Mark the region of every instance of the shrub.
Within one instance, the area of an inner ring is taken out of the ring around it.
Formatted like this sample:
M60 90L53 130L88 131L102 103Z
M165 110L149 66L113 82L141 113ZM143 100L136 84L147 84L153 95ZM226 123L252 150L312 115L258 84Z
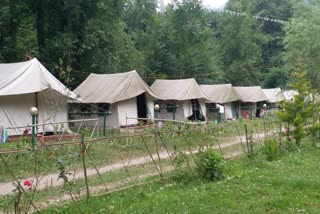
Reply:
M267 158L267 160L271 161L275 160L279 157L280 153L280 149L278 143L279 142L275 139L271 138L270 139L266 139L264 143L264 152Z
M223 174L225 167L225 162L223 157L212 149L213 148L210 148L205 151L201 151L197 156L196 158L196 162L197 170L200 176L211 181L223 179L224 178L224 174Z

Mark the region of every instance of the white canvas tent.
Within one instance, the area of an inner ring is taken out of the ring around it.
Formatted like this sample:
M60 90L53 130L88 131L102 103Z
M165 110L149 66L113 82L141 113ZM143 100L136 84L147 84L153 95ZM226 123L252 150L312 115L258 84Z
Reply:
M75 114L76 119L81 118L88 118L97 117L97 114L101 109L100 104L108 104L108 107L103 110L112 113L106 117L106 127L119 127L139 124L137 119L126 119L129 118L137 118L146 117L152 119L154 111L154 98L158 97L141 78L136 71L131 71L126 73L106 74L90 74L84 82L79 85L74 91L75 93L79 95L82 100L89 105L89 112L83 114L77 110ZM103 126L103 117L100 117L99 125ZM96 112L92 109L97 109L98 112Z
M68 97L75 98L76 96L57 79L35 58L31 60L23 62L16 63L0 64L0 125L6 128L13 127L30 125L31 123L30 107L36 106L38 109L37 123L60 122L67 121L68 117L67 112L67 101ZM37 127L37 132L51 132L55 130L61 130L62 124L54 126ZM8 129L8 135L21 135L24 131L24 129ZM62 126L67 129L67 123Z
M270 89L263 89L263 91L266 96L268 100L268 103L277 103L283 101L285 98L281 90L281 88L272 88Z
M201 90L195 79L191 78L192 79L167 80L163 80L159 79L154 82L150 87L158 96L160 101L159 102L160 106L159 119L173 119L181 121L185 121L192 116L196 116L195 114L201 114L202 118L204 121L206 116L205 113L206 112L205 101L209 99L205 95ZM176 108L172 108L172 106L176 106ZM195 120L198 118L196 117Z
M245 118L250 117L255 117L259 116L259 112L262 107L262 105L258 106L258 104L262 104L262 102L264 102L268 100L268 99L264 93L260 86L251 86L247 87L233 87L241 100L240 107L239 111L241 116Z
M224 106L224 118L227 119L232 119L237 117L236 106L237 106L237 102L235 102L240 100L240 99L238 95L234 89L231 84L220 84L218 85L200 85L201 89L208 98L210 103L214 103L219 104ZM207 114L208 116L208 111Z
M299 94L297 91L293 90L285 90L282 92L285 100L289 101L293 100L294 96Z

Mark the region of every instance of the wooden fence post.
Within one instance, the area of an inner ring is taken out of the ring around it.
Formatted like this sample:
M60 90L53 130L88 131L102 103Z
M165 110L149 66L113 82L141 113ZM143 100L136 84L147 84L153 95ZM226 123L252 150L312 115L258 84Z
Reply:
M88 200L90 196L89 189L87 174L86 164L85 161L86 145L84 143L84 136L82 133L81 140L82 150L81 150L83 165L84 174L86 187L87 200Z

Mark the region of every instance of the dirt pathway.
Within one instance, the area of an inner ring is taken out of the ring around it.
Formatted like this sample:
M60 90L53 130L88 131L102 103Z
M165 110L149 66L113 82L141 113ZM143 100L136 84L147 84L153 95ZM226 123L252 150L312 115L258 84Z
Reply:
M142 181L149 177L155 176L159 174L156 172L153 173L147 173L120 180L119 181L106 183L105 185L97 185L99 186L90 187L90 193L91 197L92 195L96 196L100 194L105 194L106 192L106 186L107 188L109 193L138 186L148 184ZM36 205L38 210L46 209L50 206L56 206L60 205L65 202L72 200L70 194L65 194L63 195L49 198L44 202L38 202ZM232 159L244 153L241 152L235 152L224 156L227 159ZM174 170L174 166L167 166L169 167L162 168L162 172L168 172ZM85 197L87 191L83 190L79 193L80 198L81 197ZM136 182L133 185L132 182Z
M38 181L37 188L39 190L44 189L47 187L55 187L63 185L63 180L61 179L58 180L59 173L52 173L47 175L46 175ZM152 154L152 157L148 156L139 157L124 161L128 167L140 165L152 162L152 158L155 160L158 160L158 154ZM124 168L123 164L120 160L119 162L101 167L98 169L100 174L103 174L109 172L115 171ZM0 195L6 195L11 194L15 188L12 182L8 182L6 183L0 183ZM233 146L241 143L239 137L235 137L235 139L225 143L220 144L221 149ZM75 180L84 179L83 171L75 171L74 175L69 177L70 180ZM160 159L169 159L170 157L168 153L164 149L164 151L159 152ZM91 169L87 169L87 176L97 176L97 171L93 168L89 168ZM190 155L191 153L195 154L199 152L196 148L190 152L189 150L184 153ZM36 177L28 177L30 178L21 179L22 184L24 180L36 181ZM252 136L255 138L263 138L264 136L263 134L259 134L259 136ZM243 143L245 136L240 136ZM217 145L214 149L218 150ZM236 152L234 155L238 155ZM171 150L170 152L171 156Z

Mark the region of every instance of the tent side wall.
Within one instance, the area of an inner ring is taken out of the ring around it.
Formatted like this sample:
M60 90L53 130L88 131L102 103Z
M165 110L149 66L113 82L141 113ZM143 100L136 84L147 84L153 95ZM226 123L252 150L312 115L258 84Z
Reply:
M45 90L45 91L37 93L37 95L34 93L19 95L0 96L0 125L4 126L5 128L31 125L32 119L30 113L30 108L34 106L38 106L38 119L37 123L62 122L67 121L67 97L56 92L52 90ZM60 131L63 129L69 131L68 124L49 125L37 127L37 133L46 132ZM19 129L8 129L8 136L17 135L21 135L26 128L21 128Z
M1 96L0 99L0 125L5 127L6 128L21 126L25 126L32 123L32 119L29 111L31 106L35 106L35 98L34 94L26 94L24 95ZM8 129L8 135L21 135L25 129L26 128L23 128L19 129Z
M129 118L138 118L137 103L136 97L130 99L118 102L117 104L118 108L118 116L119 126L126 126L139 124L137 119L126 119Z
M104 117L95 113L90 114L90 113L83 114L79 108L81 104L75 103L77 104L71 104L70 107L70 111L73 112L71 117L73 118L70 118L75 120L88 119L94 119L98 118L98 125L100 130L102 130L104 126ZM119 126L118 113L118 106L116 102L115 104L111 105L109 110L113 113L112 114L106 116L106 128L110 128L117 127ZM85 124L82 125L83 128L87 127L92 128L96 125L96 121L85 121ZM87 104L90 111L90 109L98 109L98 104ZM81 122L75 122L74 125L77 129L80 126Z
M204 99L199 99L199 102L201 110L201 113L204 117L206 122L207 119L206 110L207 112L206 108L206 104Z
M224 105L225 111L225 119L230 120L228 119L232 119L234 118L232 110L232 104L230 101L229 103L225 103Z
M155 118L154 117L154 98L150 95L147 93L146 92L147 108L148 113L147 117L151 119Z
M177 105L179 106L176 109L175 116L175 120L183 121L185 120L183 106L183 102L173 101L166 101L160 100L156 102L160 105L160 110L158 115L158 119L174 120L173 119L173 114L172 110L171 110L166 106L170 103Z
M251 118L256 117L257 105L257 103L248 103L240 102L239 109L239 116L243 118Z
M160 106L159 119L165 119L172 120L174 119L178 121L184 121L188 120L188 116L189 117L193 114L192 103L191 105L191 100L184 100L182 101L156 101L158 102ZM206 111L205 100L203 99L198 99L200 107L201 108L200 111L205 118L206 120ZM176 109L175 115L174 117L176 118L173 118L173 114L172 110L170 111L167 106L170 102L171 103L178 106Z
M67 97L56 92L52 90L46 90L42 92L39 92L37 97L38 107L38 123L61 122L67 121L68 119L67 106ZM61 124L47 125L40 128L39 126L38 131L40 130L45 132L49 132L60 131L63 129L69 130L69 126L68 123L63 123Z
M110 105L110 110L112 113L111 115L107 115L106 120L106 128L117 128L123 126L138 125L138 119L126 119L129 118L138 118L137 100L137 96L129 99L118 102ZM88 119L99 118L99 125L102 130L104 123L104 117L96 114L87 114L87 115L79 113L79 107L81 103L77 104L71 104L71 111L75 113L73 113L73 119ZM149 118L153 118L154 112L154 107L153 98L147 95L146 100L147 98L147 103L146 103L148 110L149 115L148 116ZM90 127L94 127L96 121L89 121L85 124ZM87 105L91 105L93 109L98 109L98 104L85 104ZM78 122L74 125L77 127L81 124Z

